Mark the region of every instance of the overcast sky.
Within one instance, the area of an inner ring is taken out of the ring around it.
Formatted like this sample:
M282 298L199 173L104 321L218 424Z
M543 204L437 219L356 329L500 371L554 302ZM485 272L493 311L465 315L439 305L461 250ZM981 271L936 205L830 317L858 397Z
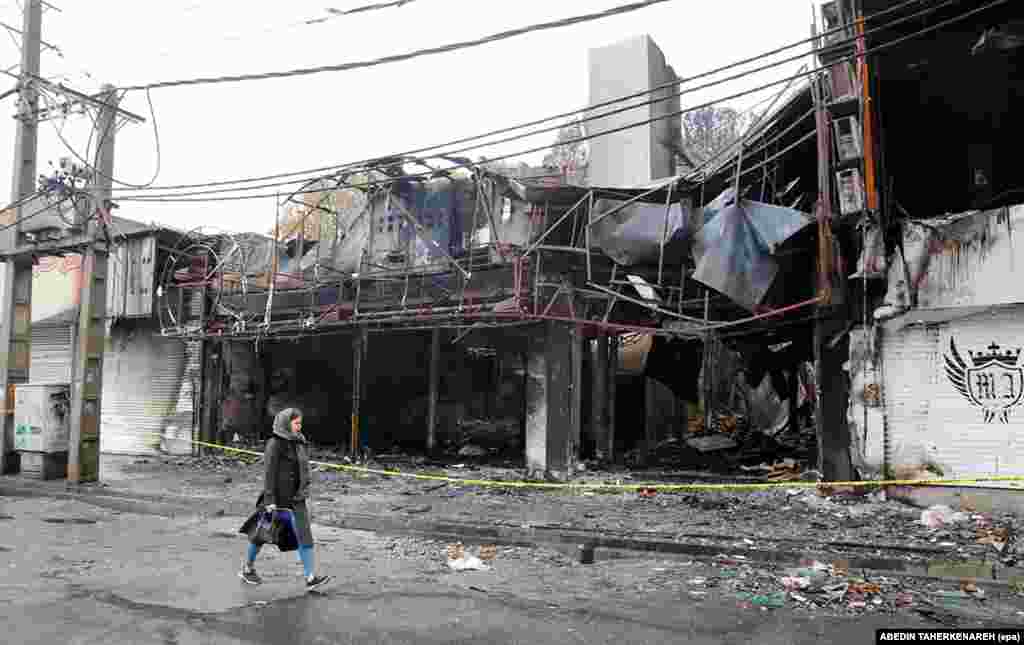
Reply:
M636 35L650 34L681 78L808 37L812 5L806 0L716 0L712 2L675 1L629 14L514 38L481 47L360 70L283 79L152 90L161 144L161 169L156 185L188 184L316 168L423 147L582 107L587 101L587 50ZM502 2L495 0L416 0L406 6L331 19L317 25L297 25L306 20L327 16L326 7L345 9L368 4L370 0L255 2L199 0L103 0L99 2L51 0L61 11L45 10L42 40L62 48L63 58L44 50L41 74L92 94L105 82L120 86L191 77L273 71L357 61L423 48L626 4L626 0L578 0ZM261 200L219 203L121 204L120 216L185 228L211 224L231 230L267 230L273 225L274 201ZM127 126L118 133L115 177L127 183L147 183L153 176L157 161L152 122ZM91 123L83 116L41 124L40 173L67 152L54 130L62 126L65 140L83 155ZM681 99L683 107L737 92L793 73L800 64L793 63ZM15 125L11 119L0 129L0 173L10 177ZM18 64L20 35L0 34L0 69ZM470 154L494 156L551 143L549 134ZM21 28L19 0L0 2L0 21ZM150 118L144 92L130 92L122 107ZM14 100L9 96L0 107L13 116ZM745 104L770 99L767 92L748 98ZM4 90L15 85L12 77L0 77Z

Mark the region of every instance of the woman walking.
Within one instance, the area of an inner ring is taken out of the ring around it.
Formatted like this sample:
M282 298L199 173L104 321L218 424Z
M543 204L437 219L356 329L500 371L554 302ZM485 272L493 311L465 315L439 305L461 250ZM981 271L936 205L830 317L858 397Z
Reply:
M310 484L310 475L308 442L302 433L302 412L295 408L287 408L276 415L273 427L273 436L268 440L265 450L265 478L264 489L257 501L258 512L245 523L240 532L253 536L260 513L264 511L271 513L291 530L303 566L307 590L313 590L328 582L331 577L315 574L312 531L307 501ZM246 584L260 584L262 580L255 570L254 563L261 546L251 541L239 576ZM278 545L282 551L295 550L284 545Z

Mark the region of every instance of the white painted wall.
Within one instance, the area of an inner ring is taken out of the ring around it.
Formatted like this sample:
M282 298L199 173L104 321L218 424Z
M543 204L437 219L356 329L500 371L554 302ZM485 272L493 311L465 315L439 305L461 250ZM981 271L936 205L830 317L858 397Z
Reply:
M1001 211L990 211L949 217L924 223L906 222L903 241L911 283L918 284L918 307L926 309L1018 303L1024 302L1024 245L1018 237L1024 230L1024 204ZM890 264L887 303L908 306L906 270L898 253L895 261Z
M900 323L885 325L878 342L878 371L873 372L871 361L859 360L859 346L864 344L864 335L857 331L853 338L850 366L852 381L850 414L855 464L867 475L880 474L882 461L883 423L887 423L890 440L889 464L894 467L911 467L929 463L939 466L946 478L982 478L986 476L1024 475L1024 404L1011 409L1007 424L997 418L986 424L982 410L957 391L946 372L945 357L950 354L950 339L954 341L962 358L971 364L971 352L985 352L992 343L1013 351L1024 346L1024 308L1023 304L990 311L944 323L900 328ZM876 407L866 403L862 394L864 384L878 381L882 386L884 406ZM1018 393L1022 385L1019 372L1015 377L1014 394ZM1009 384L1009 379L997 382L1000 389ZM865 409L868 413L868 424L864 424ZM1002 486L1013 487L1008 483L997 483Z

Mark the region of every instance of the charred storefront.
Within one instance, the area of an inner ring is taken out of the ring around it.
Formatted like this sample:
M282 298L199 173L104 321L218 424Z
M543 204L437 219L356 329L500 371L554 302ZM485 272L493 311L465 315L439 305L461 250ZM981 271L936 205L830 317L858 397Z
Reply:
M995 221L1012 231L1015 184L1002 169L1013 152L1007 115L1012 111L1019 37L1010 9L970 14L951 8L884 8L839 1L823 5L815 39L818 67L777 86L770 105L736 143L706 161L641 186L586 186L526 180L465 159L388 158L319 179L292 195L268 236L198 232L185 241L165 275L168 287L202 290L203 312L164 322L165 335L208 339L206 379L205 435L223 440L260 439L277 409L301 406L314 440L358 454L395 452L525 461L528 472L566 478L593 464L731 471L768 471L770 477L842 480L883 476L892 462L900 397L884 382L902 383L879 349L914 344L910 312L927 306L930 257L993 245ZM960 353L958 396L978 399L963 375L976 368ZM880 323L898 314L904 316L888 341ZM910 101L911 88L949 101ZM977 213L939 222L935 215L971 209ZM936 300L957 308L968 301L940 293ZM917 38L930 29L943 32L942 41ZM989 404L992 419L1013 418ZM962 318L947 311L928 320ZM997 123L982 123L981 114L997 115ZM983 347L972 335L967 352ZM1002 353L1014 340L996 340Z

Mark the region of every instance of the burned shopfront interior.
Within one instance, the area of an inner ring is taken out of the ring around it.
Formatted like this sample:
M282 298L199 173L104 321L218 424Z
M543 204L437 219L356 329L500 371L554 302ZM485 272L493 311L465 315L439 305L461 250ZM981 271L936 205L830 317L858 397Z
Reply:
M820 343L824 285L839 284L840 260L857 250L841 248L842 233L815 211L819 190L815 85L786 89L733 149L685 173L635 188L560 185L521 180L463 161L405 158L384 160L309 184L287 199L270 235L240 235L199 230L185 236L163 270L165 286L199 290L206 304L197 315L164 298L160 303L165 335L205 339L202 436L211 441L258 443L269 433L271 415L288 406L305 410L307 434L320 446L362 456L525 465L529 474L562 478L603 466L731 473L768 470L783 479L819 469L821 447L845 441L839 436L821 440L818 344L841 356L845 328L840 324ZM844 379L841 368L826 378Z

